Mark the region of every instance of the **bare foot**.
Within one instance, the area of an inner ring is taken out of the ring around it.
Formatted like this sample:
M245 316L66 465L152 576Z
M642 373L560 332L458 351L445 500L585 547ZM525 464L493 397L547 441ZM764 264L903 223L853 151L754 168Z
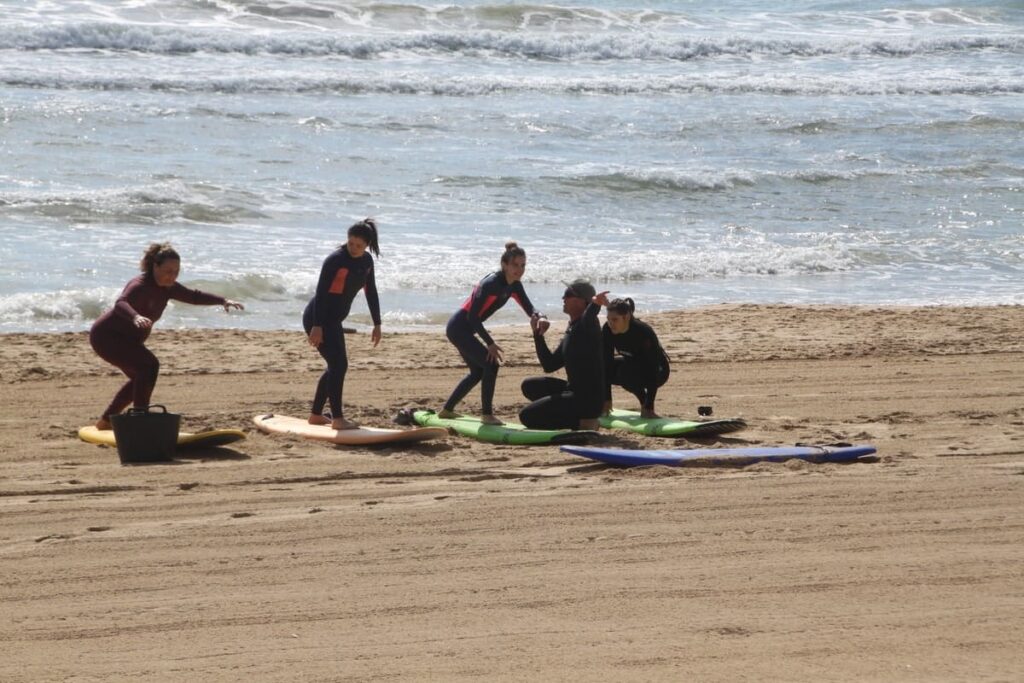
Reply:
M357 429L359 428L359 424L343 417L336 417L331 422L331 427L336 430L344 430Z
M101 417L95 424L95 428L99 430L112 430L112 424L110 420L105 417Z
M589 419L580 419L578 429L583 430L597 430L600 426L598 418L591 418Z
M439 418L446 419L452 419L461 417L462 415L453 410L443 409L437 414Z
M325 425L330 424L331 420L324 415L320 414L311 413L307 421L309 424L316 425Z
M503 421L492 414L485 414L480 417L480 423L487 425L504 425Z

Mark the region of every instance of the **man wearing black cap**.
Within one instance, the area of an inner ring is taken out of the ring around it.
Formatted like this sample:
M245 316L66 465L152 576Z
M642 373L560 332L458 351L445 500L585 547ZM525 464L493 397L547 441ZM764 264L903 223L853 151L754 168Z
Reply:
M537 356L545 372L554 372L564 366L568 381L549 376L527 378L522 384L522 392L532 402L520 411L519 418L524 426L535 429L596 429L603 404L604 389L603 342L601 330L597 317L601 307L592 301L596 294L594 287L585 280L579 279L568 284L563 296L563 310L569 317L569 324L559 344L554 351L550 350L543 335L549 326L547 321L534 316L531 320Z

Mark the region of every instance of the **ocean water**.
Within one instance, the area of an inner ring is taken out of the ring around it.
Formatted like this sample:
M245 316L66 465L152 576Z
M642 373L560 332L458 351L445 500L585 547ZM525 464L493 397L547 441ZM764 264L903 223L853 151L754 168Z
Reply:
M245 301L244 314L182 305L169 308L161 327L296 328L323 259L358 218L374 216L382 229L378 277L386 329L438 329L479 278L496 267L505 240L516 239L529 253L525 285L539 307L557 314L562 281L584 276L650 312L724 302L907 304L1024 303L1024 7L1019 1L667 1L587 0L583 2L344 2L340 0L6 0L0 4L0 332L84 330L114 300L149 242L169 240L183 253L182 282ZM357 327L370 321L361 301L350 319ZM495 321L520 320L511 305Z

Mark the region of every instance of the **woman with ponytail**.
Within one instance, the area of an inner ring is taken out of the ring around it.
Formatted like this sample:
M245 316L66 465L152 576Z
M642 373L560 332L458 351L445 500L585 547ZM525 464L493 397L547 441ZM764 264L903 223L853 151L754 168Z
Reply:
M493 398L499 364L503 359L503 350L495 342L482 324L512 297L529 317L538 319L544 316L537 312L527 296L521 282L526 266L526 253L515 241L506 242L500 261L500 269L484 277L476 286L467 300L449 319L446 330L447 337L458 350L470 371L455 388L438 415L443 418L458 417L455 408L477 384L481 382L481 421L485 424L499 424L503 422L493 415Z
M375 281L372 255L379 256L378 230L375 222L369 218L351 225L347 233L347 241L325 259L322 266L315 293L304 310L302 321L310 345L317 349L328 365L318 381L308 420L310 424L330 424L335 429L353 429L359 426L343 416L342 400L343 387L348 365L347 353L342 323L348 315L354 299L360 291L364 291L373 323L371 341L375 348L381 340L381 319L379 299ZM330 419L322 413L328 401L330 406Z
M111 309L97 319L90 330L90 343L95 352L103 359L120 369L128 378L96 423L97 429L111 430L110 416L118 414L131 404L136 408L148 407L159 372L159 361L145 345L153 326L160 319L170 299L196 305L222 305L226 311L244 308L242 304L219 296L184 287L177 280L180 270L180 255L169 243L152 243L145 252L140 262L141 274L129 281Z
M657 391L668 379L670 372L669 360L652 327L634 316L635 304L631 298L619 298L609 301L606 295L600 294L594 300L607 308L607 321L602 327L604 354L605 380L605 393L604 414L612 409L612 384L617 385L636 396L640 403L642 416L646 418L658 417L655 411L655 402Z

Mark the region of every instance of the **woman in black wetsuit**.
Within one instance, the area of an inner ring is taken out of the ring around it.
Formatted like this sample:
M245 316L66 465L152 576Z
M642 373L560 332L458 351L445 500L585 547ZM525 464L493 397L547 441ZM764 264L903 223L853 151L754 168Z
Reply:
M302 321L310 345L316 348L327 363L327 368L319 379L308 420L310 424L330 424L335 429L354 429L359 425L344 418L342 406L343 387L348 365L347 353L342 323L348 315L354 299L361 289L364 293L374 326L370 338L375 348L381 340L381 320L379 299L375 281L373 255L379 256L378 231L374 221L368 218L348 228L347 241L325 259L322 266L315 294L305 308ZM330 406L330 419L322 413L327 402Z
M605 381L605 400L603 413L607 414L612 409L612 384L617 385L636 396L640 403L642 418L656 418L655 403L658 388L665 384L670 374L670 362L652 327L646 323L634 317L635 303L631 298L619 298L609 301L606 296L600 295L594 300L607 308L607 321L602 327L604 355Z
M499 424L503 422L493 415L493 397L499 365L503 358L503 352L482 324L511 298L517 302L527 315L536 318L542 317L535 309L526 294L521 282L526 266L526 253L516 242L508 242L502 255L500 270L485 276L477 285L468 299L449 319L446 330L447 337L458 350L470 371L456 386L439 414L443 418L457 417L456 406L477 384L481 382L481 421L486 424Z

